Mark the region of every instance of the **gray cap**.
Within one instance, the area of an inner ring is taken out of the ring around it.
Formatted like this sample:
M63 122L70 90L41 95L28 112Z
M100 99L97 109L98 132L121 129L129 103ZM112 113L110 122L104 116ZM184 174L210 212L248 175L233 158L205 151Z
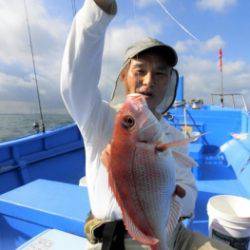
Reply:
M153 38L148 37L144 39L133 44L132 46L128 47L125 53L124 59L123 61L125 65L128 60L133 58L140 53L145 51L149 49L158 48L162 51L162 54L165 59L170 67L174 67L177 63L178 62L178 58L175 50L171 47L165 44L158 40Z
M111 106L119 108L120 104L125 101L126 93L125 87L123 83L120 78L120 74L122 71L130 61L132 59L137 55L147 50L155 48L159 48L162 52L163 58L166 59L167 64L171 67L173 67L177 64L178 60L177 54L173 48L153 38L148 37L135 43L126 50L122 66L119 73L112 95L111 100ZM175 99L178 81L179 76L177 71L173 68L172 72L170 81L169 81L167 90L163 99L159 106L158 105L157 110L160 114L166 112L172 105Z

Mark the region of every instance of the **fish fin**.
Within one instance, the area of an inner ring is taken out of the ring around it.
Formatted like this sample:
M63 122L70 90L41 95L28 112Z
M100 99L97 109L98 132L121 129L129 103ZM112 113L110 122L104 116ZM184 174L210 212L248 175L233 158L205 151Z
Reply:
M186 167L196 167L198 166L197 162L192 159L192 158L187 155L177 151L173 150L172 149L172 154L174 157L176 161L180 163Z
M157 152L162 152L168 149L168 148L184 146L193 141L196 140L203 135L203 134L201 135L195 136L187 138L180 140L174 141L167 143L157 143L155 148Z
M159 143L156 144L155 149L157 152L163 152L168 149L168 144L164 144L159 142Z
M159 241L158 239L144 234L137 228L127 213L123 211L123 218L125 226L131 237L135 240L141 243L142 244L153 246L157 244Z
M171 236L173 232L179 221L179 220L181 213L181 205L174 197L171 203L169 215L166 229L168 237L167 236L168 240Z

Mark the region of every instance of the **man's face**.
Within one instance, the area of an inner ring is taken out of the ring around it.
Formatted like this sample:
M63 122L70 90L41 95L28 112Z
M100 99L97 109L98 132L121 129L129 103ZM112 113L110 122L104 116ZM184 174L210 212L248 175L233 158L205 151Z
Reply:
M139 93L144 95L146 99L148 106L152 112L155 112L156 108L162 101L165 95L167 86L171 76L171 68L167 64L165 60L159 55L155 54L151 52L152 53L145 53L137 58L132 59L128 67L121 75L121 79L124 81L127 92L127 94L134 93Z

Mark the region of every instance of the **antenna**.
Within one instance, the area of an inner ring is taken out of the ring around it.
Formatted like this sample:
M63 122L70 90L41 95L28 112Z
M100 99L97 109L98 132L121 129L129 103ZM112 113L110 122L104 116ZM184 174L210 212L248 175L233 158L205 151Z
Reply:
M223 63L222 59L223 55L222 48L220 48L219 51L219 66L221 74L221 96L220 100L221 102L221 106L224 107L224 89L223 74Z
M27 28L29 40L30 51L31 53L33 69L35 83L36 85L36 89L38 100L39 109L41 120L42 132L45 132L45 126L43 116L42 109L41 105L40 96L38 85L37 75L36 71L36 67L34 57L33 47L31 33L29 20L28 15L28 11L26 3L26 0L23 0L24 2L25 13L26 19Z

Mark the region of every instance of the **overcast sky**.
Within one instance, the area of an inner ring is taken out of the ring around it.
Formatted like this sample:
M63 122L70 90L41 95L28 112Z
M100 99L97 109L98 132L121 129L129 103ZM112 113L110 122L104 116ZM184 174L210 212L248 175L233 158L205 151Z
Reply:
M250 108L250 55L249 51L250 29L250 1L228 0L161 0L172 15L194 35L198 40L194 39L186 33L165 13L156 0L118 0L119 12L111 24L107 32L101 83L104 98L108 99L117 74L121 64L121 58L127 46L133 42L146 36L153 36L172 46L177 50L179 57L178 70L185 78L185 97L188 101L192 98L203 98L208 102L210 92L218 92L220 88L220 74L218 68L218 48L223 48L224 74L225 92L243 93ZM0 44L0 113L28 113L37 111L37 101L28 42L27 30L25 19L23 1L19 0L0 0L0 29L1 33ZM63 104L59 92L59 84L60 66L63 50L73 14L71 6L71 0L26 0L29 10L35 57L42 103L44 110L52 112L64 112ZM74 0L78 10L83 4L83 0Z

